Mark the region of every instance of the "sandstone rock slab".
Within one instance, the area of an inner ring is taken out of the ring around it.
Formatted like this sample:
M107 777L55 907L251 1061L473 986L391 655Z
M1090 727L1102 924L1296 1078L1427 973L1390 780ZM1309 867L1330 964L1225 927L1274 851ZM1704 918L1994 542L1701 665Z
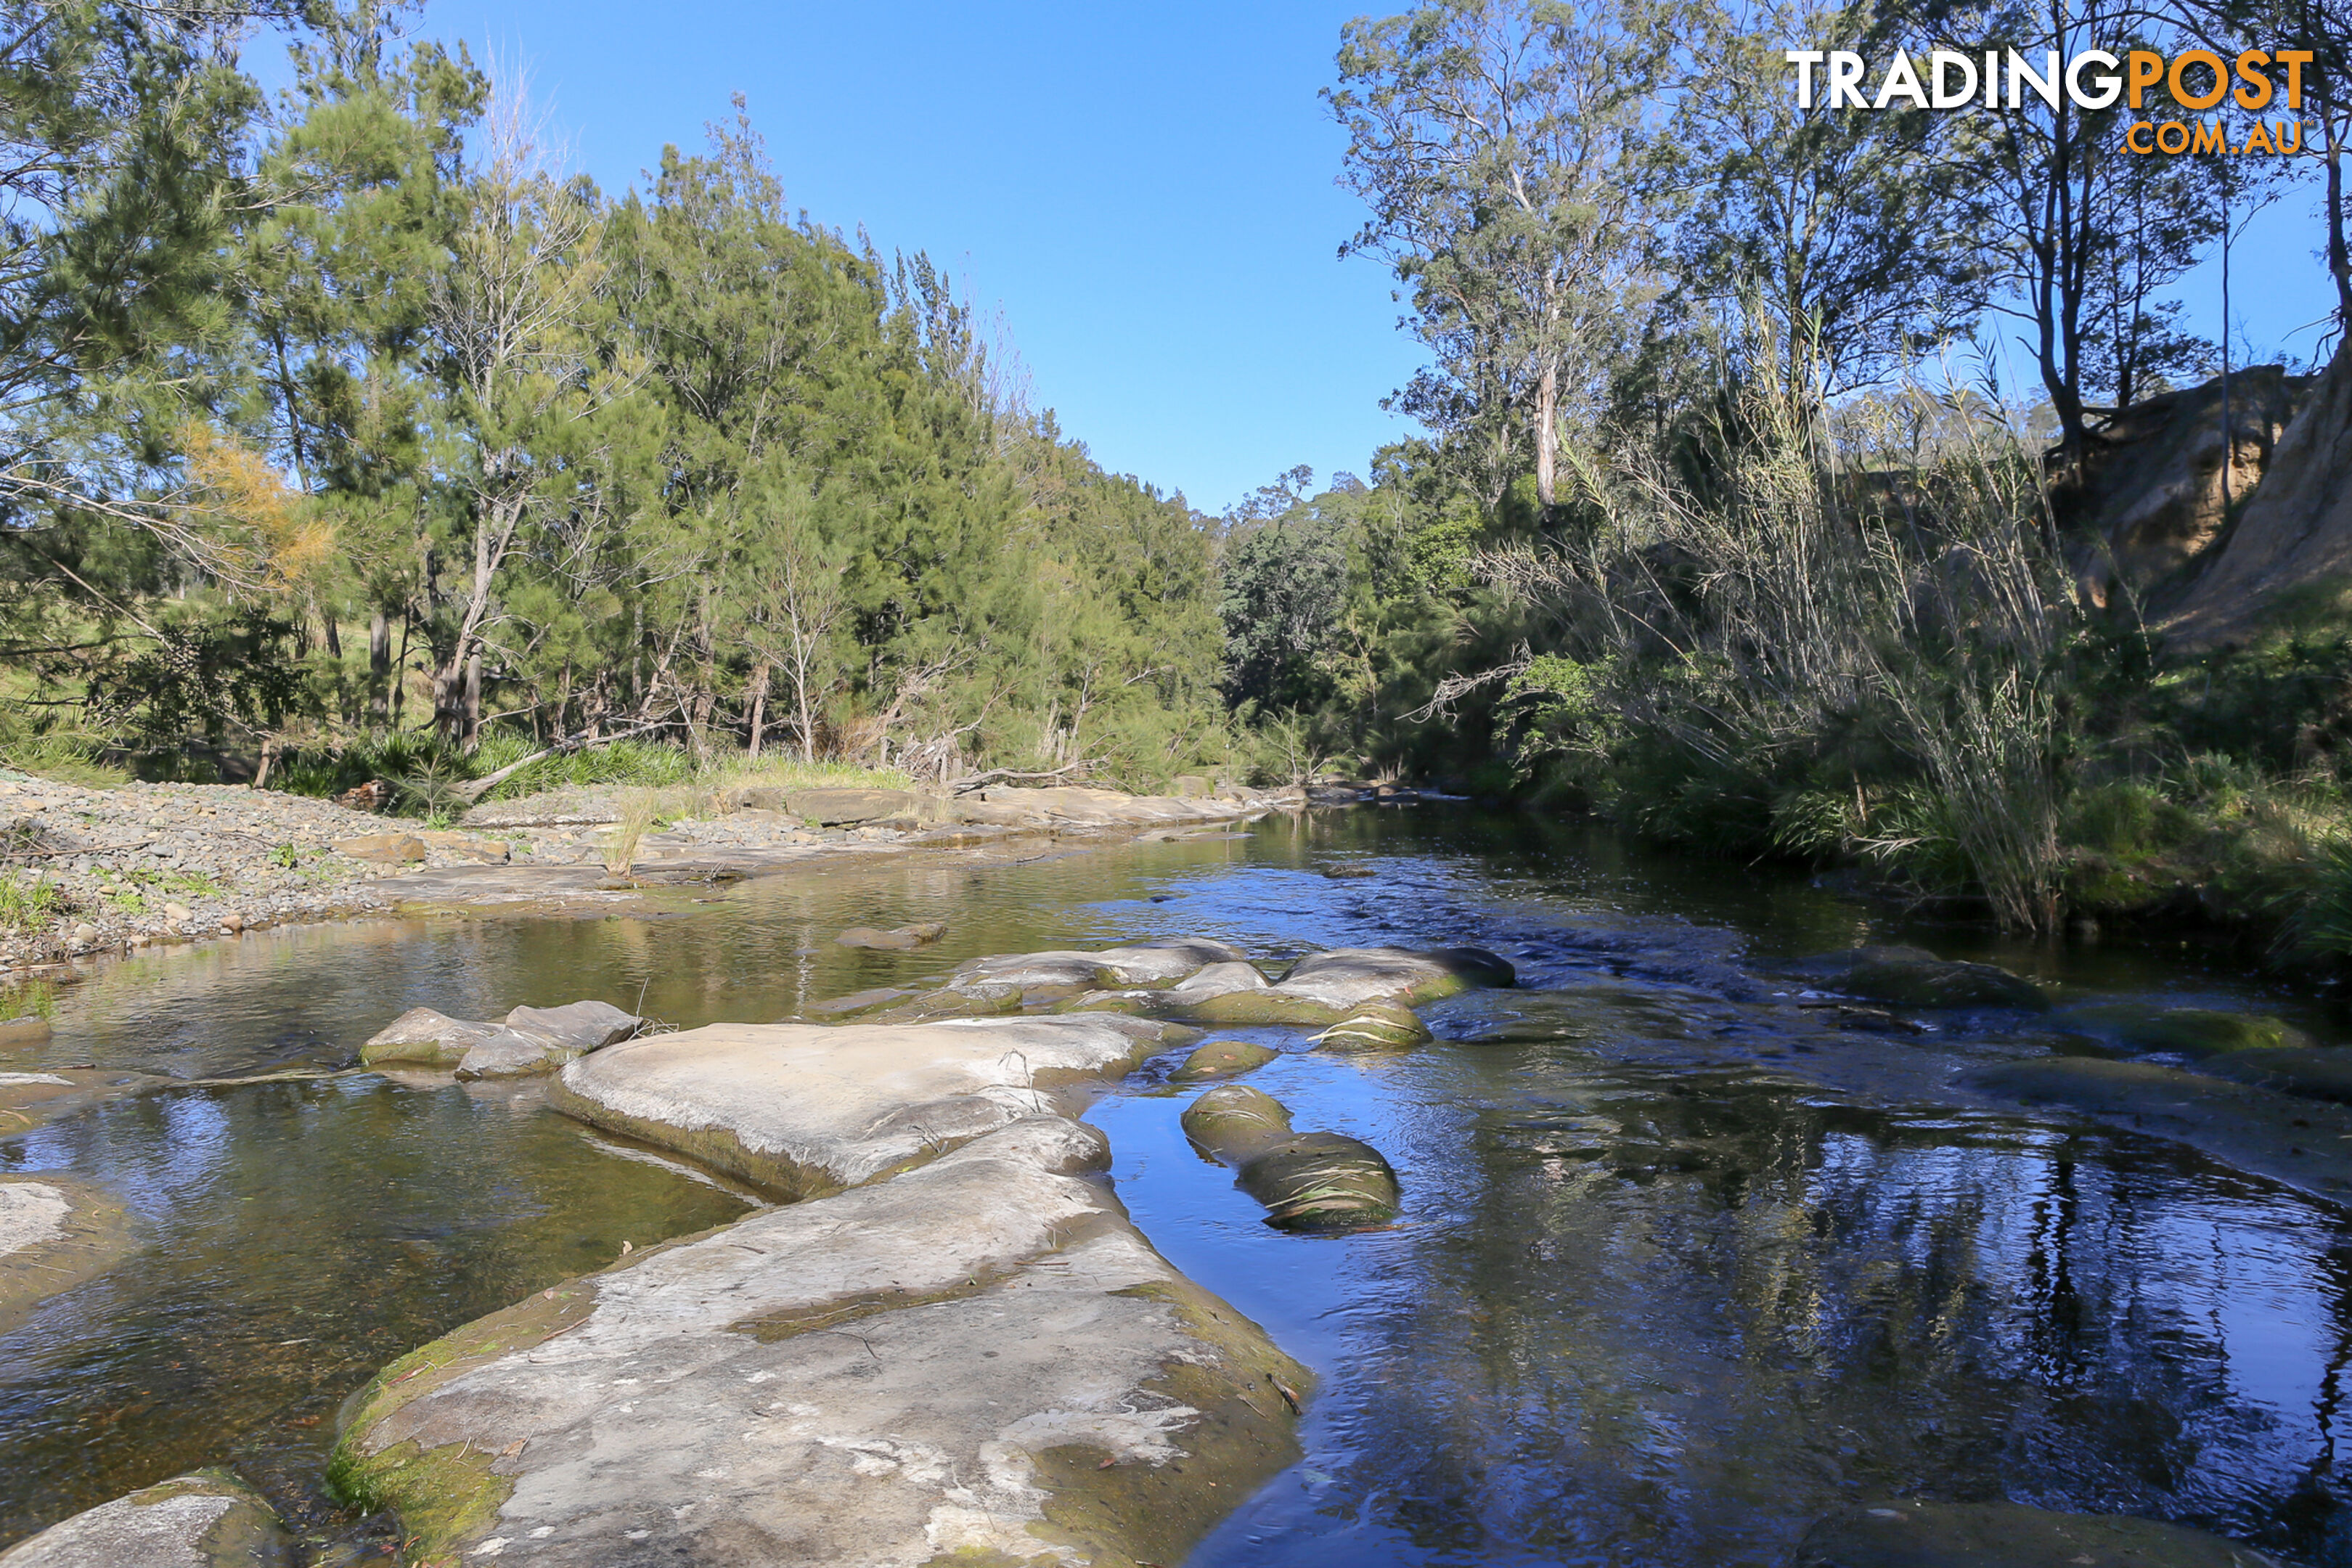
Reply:
M429 1007L417 1006L405 1011L362 1045L359 1059L365 1065L391 1062L439 1067L456 1067L472 1048L488 1037L495 1026L456 1019Z
M205 1470L170 1479L71 1517L0 1553L0 1568L290 1568L295 1560L291 1541L268 1506L253 1491L225 1471Z
M1163 942L1119 947L1096 952L1056 950L1031 953L1000 954L968 961L954 972L954 982L1007 984L1027 988L1061 987L1171 987L1209 966L1244 963L1245 954L1227 944L1204 939L1182 939Z
M415 835L407 833L386 833L363 835L336 841L331 845L335 851L349 858L377 864L407 864L425 860L428 851L426 843Z
M541 1037L501 1026L491 1026L481 1039L469 1047L456 1068L456 1076L462 1080L511 1078L541 1075L553 1071L566 1057Z
M426 1561L509 1558L549 1568L626 1568L659 1563L898 1568L942 1563L1175 1564L1211 1524L1297 1455L1293 1421L1306 1374L1227 1304L1191 1285L1158 1257L1090 1173L1108 1162L1098 1132L1051 1115L1026 1117L889 1181L761 1214L523 1301L394 1363L363 1394L331 1470L338 1488L362 1507L394 1506Z
M763 1188L797 1197L822 1194L910 1166L1054 1104L1054 1089L1121 1076L1138 1064L1154 1041L1124 1019L1069 1016L907 1024L722 1025L625 1042L569 1064L550 1089L550 1104L583 1121L681 1151Z
M551 1008L517 1006L504 1018L508 1028L543 1040L553 1051L564 1053L563 1059L593 1051L635 1036L644 1020L608 1003L593 999L573 1002Z

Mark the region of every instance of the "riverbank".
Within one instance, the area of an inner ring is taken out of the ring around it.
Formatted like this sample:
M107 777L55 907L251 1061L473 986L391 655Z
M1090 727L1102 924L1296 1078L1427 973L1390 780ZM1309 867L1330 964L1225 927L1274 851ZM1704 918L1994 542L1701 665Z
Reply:
M0 984L72 960L224 937L285 923L393 913L404 906L607 904L644 885L758 876L821 856L983 846L1010 838L1192 828L1307 805L1307 792L1202 788L1191 796L1140 796L1097 789L992 787L961 795L845 788L635 791L578 786L483 805L442 829L304 796L238 786L145 784L95 788L16 775L0 780Z

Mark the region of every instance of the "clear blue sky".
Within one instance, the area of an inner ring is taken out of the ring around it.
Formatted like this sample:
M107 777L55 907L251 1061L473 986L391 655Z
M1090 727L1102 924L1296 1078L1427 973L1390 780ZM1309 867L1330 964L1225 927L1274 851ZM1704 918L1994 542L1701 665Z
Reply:
M928 250L1003 312L1033 376L1034 396L1102 461L1215 511L1295 464L1363 471L1374 448L1411 429L1377 405L1419 363L1376 261L1339 262L1336 249L1361 221L1360 204L1333 184L1343 141L1318 102L1343 21L1367 8L1360 0L1278 0L1267 3L956 5L896 0L850 5L429 0L418 29L529 67L533 98L571 143L576 163L610 189L637 181L667 142L695 147L740 89L793 203L830 226L867 228L881 249Z
M1420 363L1378 262L1335 256L1363 216L1357 199L1334 185L1343 140L1319 103L1342 22L1368 8L1367 0L986 5L888 0L856 5L429 0L420 29L528 68L533 95L582 167L612 190L636 182L667 141L693 147L740 89L793 202L827 226L866 228L881 249L928 250L1003 316L1032 374L1034 396L1102 461L1216 511L1294 464L1364 472L1372 450L1412 428L1378 405ZM2235 253L2233 313L2244 329L2234 363L2315 351L2310 323L2330 307L2307 185L2257 219ZM2219 334L2219 268L2210 262L2183 285L2197 331ZM2011 369L2032 378L2030 359L2011 344Z

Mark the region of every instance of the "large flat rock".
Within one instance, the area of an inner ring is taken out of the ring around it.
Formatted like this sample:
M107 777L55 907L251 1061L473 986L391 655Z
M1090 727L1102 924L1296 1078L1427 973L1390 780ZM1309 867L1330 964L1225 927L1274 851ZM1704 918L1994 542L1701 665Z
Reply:
M1099 1132L1055 1115L1027 1116L910 1172L822 1200L776 1208L527 1300L394 1363L364 1393L336 1454L335 1484L362 1507L395 1507L420 1561L513 1561L558 1568L916 1567L922 1564L1176 1564L1215 1521L1297 1456L1294 1402L1306 1375L1230 1306L1185 1281L1155 1253L1093 1173L1108 1159Z
M1058 1106L1053 1091L1125 1075L1149 1053L1157 1032L1138 1021L1099 1015L896 1024L719 1025L624 1042L569 1064L550 1088L550 1104L573 1117L679 1151L770 1191L796 1198L820 1195L908 1168L1020 1119Z
M0 1553L0 1568L291 1568L291 1542L266 1502L224 1471L205 1470L167 1480L71 1517Z

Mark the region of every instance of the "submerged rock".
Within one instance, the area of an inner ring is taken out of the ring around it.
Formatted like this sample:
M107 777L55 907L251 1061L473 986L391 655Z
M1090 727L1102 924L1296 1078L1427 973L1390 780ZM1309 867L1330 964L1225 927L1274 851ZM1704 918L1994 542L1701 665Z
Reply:
M113 1266L131 1247L129 1219L123 1205L103 1190L73 1177L44 1173L37 1176L0 1176L0 1334L13 1328L44 1300L66 1291Z
M946 932L944 921L924 921L886 930L868 927L855 927L842 931L834 939L837 944L852 948L890 951L912 950L938 942Z
M1855 1510L1813 1527L1800 1548L1793 1568L2070 1568L2082 1563L2102 1568L2281 1568L2274 1559L2229 1540L2191 1529L2137 1518L2054 1512L2006 1503L1949 1504L1901 1500Z
M1349 1010L1347 1016L1325 1029L1317 1038L1319 1049L1346 1052L1398 1048L1425 1043L1433 1037L1428 1028L1410 1008L1386 1003L1368 1003Z
M2122 1061L2088 1058L2052 1058L2010 1062L1964 1074L1958 1084L2008 1100L2073 1108L2136 1132L2175 1140L2237 1167L2339 1202L2352 1195L2352 1110L2213 1076L2145 1061Z
M2309 1037L2275 1016L2189 1007L2171 1008L2126 1002L2068 1009L2051 1020L2058 1027L2127 1052L2165 1053L2197 1058L2225 1052L2310 1045Z
M918 994L908 987L885 986L867 989L842 996L807 1004L804 1010L812 1016L828 1019L841 1019L876 1011L907 1000Z
M1848 994L1896 1005L1925 1008L2009 1008L2044 1012L2051 1005L2048 997L2034 983L1993 965L1937 959L1916 948L1860 948L1808 961L1798 970L1826 974L1834 988Z
M1604 984L1550 990L1515 990L1487 994L1454 1011L1448 1018L1448 1036L1465 1044L1499 1046L1556 1043L1604 1043L1628 1039L1678 1040L1692 1038L1718 1021L1707 1016L1715 999L1667 993L1656 988Z
M12 1018L0 1019L0 1046L36 1045L47 1042L53 1034L48 1019L38 1015L27 1015Z
M1203 1081L1245 1073L1276 1058L1281 1053L1261 1045L1237 1040L1212 1040L1196 1047L1171 1075L1171 1082L1186 1083Z
M68 1068L48 1071L26 1072L0 1070L0 1138L26 1132L54 1119L74 1113L102 1101L151 1088L164 1087L174 1081L156 1076L116 1069Z
M2234 1050L2201 1064L2200 1070L2215 1076L2311 1099L2352 1105L2352 1052L2339 1047L2304 1047Z
M1055 1108L1054 1089L1121 1076L1139 1063L1159 1035L1127 1019L1083 1016L957 1020L919 1024L723 1025L626 1041L567 1065L550 1089L550 1104L565 1114L683 1152L766 1189L798 1198L822 1194L910 1167L1025 1116Z
M556 1568L673 1562L864 1565L1177 1563L1216 1521L1297 1457L1294 1405L1307 1375L1230 1306L1183 1279L1156 1254L1091 1173L1108 1163L1100 1134L1056 1116L1030 1116L887 1182L755 1215L530 1299L403 1358L364 1390L332 1465L336 1486L361 1507L394 1507L422 1561L471 1561L505 1554Z
M1349 1136L1325 1131L1300 1134L1292 1131L1288 1110L1271 1096L1242 1085L1225 1085L1204 1093L1183 1114L1180 1121L1188 1137L1208 1156L1237 1169L1237 1184L1267 1207L1267 1223L1282 1229L1325 1232L1376 1226L1395 1218L1401 1201L1393 1170L1377 1150Z
M253 1491L226 1472L207 1469L175 1478L70 1517L0 1553L0 1568L289 1568L295 1561L291 1541L268 1506Z

